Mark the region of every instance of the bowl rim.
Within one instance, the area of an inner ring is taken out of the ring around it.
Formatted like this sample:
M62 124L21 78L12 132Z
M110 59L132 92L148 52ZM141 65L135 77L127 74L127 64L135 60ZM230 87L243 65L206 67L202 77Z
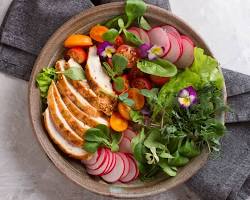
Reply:
M193 176L202 166L206 163L208 156L207 150L204 150L202 159L200 160L198 169L193 170L190 174L184 176L183 180L176 183L174 182L172 187L168 188L164 188L164 183L170 180L158 182L152 189L145 188L141 193L118 193L106 192L99 190L95 188L88 187L88 185L82 185L66 170L65 166L60 166L60 160L55 160L54 156L45 145L40 137L39 138L38 132L40 128L37 127L34 117L35 113L33 113L33 93L32 93L35 88L35 78L37 71L35 70L39 67L39 62L45 54L49 44L53 44L56 39L57 35L61 33L65 27L69 27L84 16L88 16L94 13L99 10L111 8L117 8L124 7L125 2L114 2L93 7L89 9L85 10L74 16L58 28L52 35L46 43L40 52L35 62L30 78L28 89L28 98L29 112L29 116L32 126L33 132L42 148L45 152L50 161L55 165L58 170L76 184L91 192L101 195L116 197L121 198L135 198L149 196L164 192L169 189L177 186L183 183ZM182 26L191 31L192 33L206 49L207 53L214 57L214 56L210 49L200 35L187 23L179 17L169 11L154 5L148 4L147 3L148 9L156 10L160 14L164 14L169 16L173 18ZM227 94L226 92L225 81L223 87L223 92L224 100L226 103ZM224 117L225 113L223 112L220 117L220 119L224 124ZM218 68L222 74L221 67ZM40 122L43 127L42 119ZM61 157L65 157L62 154ZM44 133L46 131L43 129Z

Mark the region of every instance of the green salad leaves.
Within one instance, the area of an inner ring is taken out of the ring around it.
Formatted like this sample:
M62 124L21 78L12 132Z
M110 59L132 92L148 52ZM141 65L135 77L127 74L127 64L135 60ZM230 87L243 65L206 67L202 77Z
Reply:
M106 125L100 124L94 128L91 128L86 131L85 138L84 136L85 142L83 148L87 151L93 153L95 153L98 149L100 147L106 147L111 149L111 151L115 151L114 152L119 150L119 146L118 144L120 140L121 134L119 133L111 133L109 128Z

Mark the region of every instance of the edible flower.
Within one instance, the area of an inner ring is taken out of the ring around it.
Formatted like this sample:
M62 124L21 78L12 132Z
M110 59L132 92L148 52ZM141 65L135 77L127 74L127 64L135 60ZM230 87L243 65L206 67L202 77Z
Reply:
M156 148L155 147L151 147L150 149L151 153L146 153L146 157L145 155L148 164L154 164L159 162L159 158L156 152Z
M178 95L178 101L181 107L183 108L187 108L196 103L197 101L197 94L195 89L191 86L190 86L188 87L187 87L181 90Z
M158 45L153 45L148 51L148 56L149 60L152 60L158 58L156 57L161 57L163 55L164 51L163 47L157 46Z
M140 57L143 58L147 58L148 56L148 51L150 50L151 46L145 43L145 44L140 45L139 48Z
M113 53L115 53L116 50L112 44L106 41L103 42L99 44L98 43L97 51L98 55L104 58L109 57L107 58L111 58Z

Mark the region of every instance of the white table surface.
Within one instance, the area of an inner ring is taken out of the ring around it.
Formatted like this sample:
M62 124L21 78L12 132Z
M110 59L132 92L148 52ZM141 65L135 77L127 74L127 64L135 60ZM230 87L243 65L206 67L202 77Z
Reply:
M61 174L47 158L34 136L28 117L27 89L28 85L27 81L20 80L4 74L0 73L0 154L0 199L6 200L13 199L33 199L47 199L51 200L62 199L72 199L76 200L85 199L105 199L93 194L75 185ZM224 67L250 75L250 41L249 37L250 31L250 1L230 0L225 1L211 0L207 1L201 0L183 1L185 0L171 0L173 12L182 17L204 37L211 48ZM169 192L158 195L152 198L143 198L146 199L169 199L173 200L178 199L198 199L186 186L182 185ZM11 1L12 0L0 0L0 23Z

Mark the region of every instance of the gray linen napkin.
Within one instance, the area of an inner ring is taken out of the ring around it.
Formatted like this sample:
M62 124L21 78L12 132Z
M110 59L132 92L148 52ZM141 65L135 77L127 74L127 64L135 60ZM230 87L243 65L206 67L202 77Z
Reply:
M233 123L228 126L228 134L222 141L222 151L218 160L212 158L205 167L194 177L188 183L186 183L205 199L225 199L229 196L230 199L243 198L250 194L249 187L249 178L247 179L249 172L249 151L250 147L249 134L249 124L245 123L235 123L241 121L250 121L249 110L250 88L250 77L246 75L223 69L229 98L228 101L235 113L227 115L227 122ZM9 9L1 28L0 43L0 70L4 72L25 80L29 80L29 78L35 58L49 37L55 30L72 16L87 8L93 6L91 2L87 0L56 0L52 1L48 0L14 0ZM154 4L167 9L171 9L167 0L149 0L146 2ZM113 0L95 0L95 3L106 3ZM239 189L246 179L247 180L237 195Z

